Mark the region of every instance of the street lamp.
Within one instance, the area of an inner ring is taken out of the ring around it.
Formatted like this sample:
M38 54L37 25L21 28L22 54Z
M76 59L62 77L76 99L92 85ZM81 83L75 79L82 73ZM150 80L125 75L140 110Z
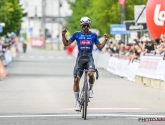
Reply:
M45 33L45 12L46 4L46 0L42 0L42 15L41 28L42 33L44 41L44 48L46 48L45 41L46 40Z

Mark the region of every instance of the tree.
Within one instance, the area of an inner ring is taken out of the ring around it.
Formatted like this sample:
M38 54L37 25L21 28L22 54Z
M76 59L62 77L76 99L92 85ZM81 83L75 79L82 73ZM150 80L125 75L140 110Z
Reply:
M70 7L72 11L72 16L67 18L67 23L68 21L67 26L69 30L71 34L72 33L73 33L78 30L82 30L81 29L79 21L80 21L81 17L86 16L87 16L86 13L87 15L87 10L91 8L89 8L90 2L92 0L75 0L75 2L72 2L68 1L68 2L70 5Z
M8 1L4 0L1 0L0 3L0 22L9 22L9 17L11 16L10 13L11 12L13 12L12 3Z
M72 18L69 18L68 22L67 24L71 33L72 33L72 31L78 30L78 21L82 15L86 15L90 17L92 21L92 26L97 28L102 36L104 32L105 33L109 33L110 31L110 25L113 24L120 24L120 17L124 15L121 15L121 6L118 0L75 0L75 2L70 3L70 6L73 13L72 14ZM134 18L134 5L141 5L140 0L127 0L126 3L126 20L133 20ZM143 0L142 3L142 4L146 4L147 0Z
M18 34L19 29L20 31L22 21L22 17L27 15L23 13L23 10L19 4L19 1L17 0L2 0L3 2L3 6L1 3L0 12L1 14L2 12L2 18L0 15L0 22L4 22L5 23L5 27L3 29L3 33L2 31L1 35L6 35L8 33L13 32L17 32ZM3 13L4 11L4 15Z

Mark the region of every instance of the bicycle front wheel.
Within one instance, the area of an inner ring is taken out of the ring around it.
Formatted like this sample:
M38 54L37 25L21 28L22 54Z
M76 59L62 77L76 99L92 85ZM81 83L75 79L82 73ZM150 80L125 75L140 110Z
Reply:
M87 109L88 99L88 94L87 96L88 90L88 85L86 83L85 88L85 89L84 93L85 91L84 96L84 104L83 108L84 112L84 120L86 120L87 113Z

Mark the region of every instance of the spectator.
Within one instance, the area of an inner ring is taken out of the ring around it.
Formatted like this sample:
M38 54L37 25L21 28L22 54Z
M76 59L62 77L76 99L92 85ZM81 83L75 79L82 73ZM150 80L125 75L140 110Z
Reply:
M131 54L129 58L130 58L130 62L133 62L135 60L133 59L138 59L139 58L142 51L142 49L139 43L134 41L133 44L134 42L134 48L133 46Z
M165 34L163 34L162 36L161 34L160 45L160 50L161 50L160 54L163 54L161 53L165 52Z
M150 53L150 52L154 51L155 47L154 49L154 45L153 41L147 41L145 45L145 51L146 53Z
M119 55L124 55L125 53L125 46L123 41L119 41Z

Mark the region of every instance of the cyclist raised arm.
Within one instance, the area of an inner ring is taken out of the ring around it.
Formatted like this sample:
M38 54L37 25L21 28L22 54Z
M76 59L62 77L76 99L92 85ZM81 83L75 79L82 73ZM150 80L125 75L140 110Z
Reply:
M102 49L105 45L107 42L109 38L109 35L108 34L104 34L104 41L101 43L96 44L96 45L99 50L103 50Z
M68 30L64 29L62 31L62 39L64 46L67 46L71 44L72 42L71 41L66 39L65 35L67 31Z
M78 65L78 61L81 56L82 55L84 51L86 51L90 60L90 61L87 68L91 71L89 73L88 71L89 81L89 97L92 98L93 96L93 85L95 80L94 76L94 72L92 72L92 69L95 69L94 61L92 53L93 48L93 44L94 44L98 47L97 48L101 50L103 48L107 41L109 37L106 33L104 36L105 40L101 43L100 43L96 34L90 31L89 31L91 23L90 19L87 17L83 17L80 19L80 23L82 30L80 31L75 32L69 40L66 39L65 35L67 31L65 28L62 32L62 39L65 46L67 46L71 44L75 40L77 41L78 51L78 53L75 66L74 69L74 81L73 90L75 95L76 103L75 109L76 111L80 111L81 109L79 102L79 94L80 90L79 85L80 79L83 73L83 71L78 71L78 73L77 74Z

